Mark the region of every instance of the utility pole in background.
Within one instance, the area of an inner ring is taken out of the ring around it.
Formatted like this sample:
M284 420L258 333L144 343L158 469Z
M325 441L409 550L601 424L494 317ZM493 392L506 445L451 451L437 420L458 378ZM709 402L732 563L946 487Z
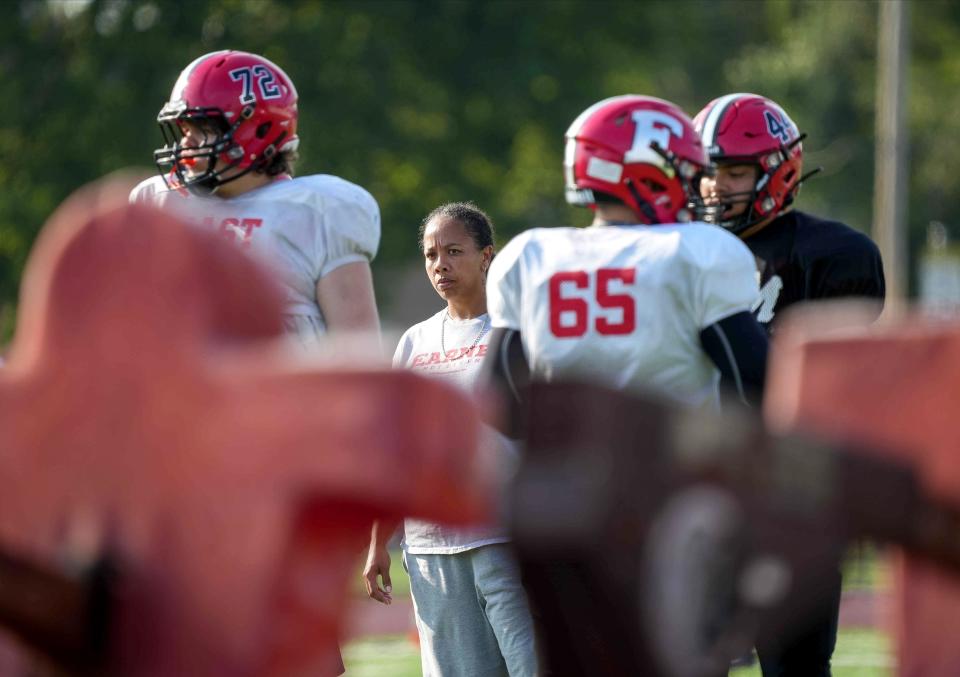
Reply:
M904 129L906 97L908 87L909 43L909 3L902 0L882 0L878 4L878 43L875 141L875 178L873 212L873 235L879 246L884 263L887 289L886 311L895 314L904 309L908 285L908 268L906 227L908 136Z

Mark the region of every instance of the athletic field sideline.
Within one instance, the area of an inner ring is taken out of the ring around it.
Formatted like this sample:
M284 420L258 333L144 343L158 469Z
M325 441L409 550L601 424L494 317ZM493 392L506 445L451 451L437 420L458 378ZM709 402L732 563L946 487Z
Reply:
M347 677L417 677L421 675L418 648L410 637L403 635L370 637L347 644L343 651ZM889 677L892 673L892 656L888 639L885 635L875 630L859 628L841 629L833 662L833 677ZM731 670L730 677L760 677L759 666Z
M889 588L889 573L883 561L870 545L852 547L844 565L844 607L841 611L841 627L832 664L834 677L889 677L894 672L890 641L886 634L870 625L869 618L875 614L870 601L882 596ZM366 599L356 600L371 623L363 624L370 630L377 626L396 629L402 627L409 629L406 634L367 634L347 643L343 650L347 677L420 677L421 671L409 596L409 580L400 563L400 551L393 551L391 571L395 603L390 610ZM760 677L759 666L731 670L730 677ZM358 584L356 596L362 596L362 587Z

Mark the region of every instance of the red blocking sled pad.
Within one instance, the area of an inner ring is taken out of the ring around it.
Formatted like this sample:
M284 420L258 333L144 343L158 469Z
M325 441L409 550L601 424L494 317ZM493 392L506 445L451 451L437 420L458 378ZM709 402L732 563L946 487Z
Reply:
M339 662L335 641L373 518L410 515L467 524L487 514L488 489L476 467L478 420L470 400L441 383L386 369L321 370L293 360L282 346L281 295L257 264L218 237L198 232L151 208L126 204L126 183L89 186L68 200L45 226L24 273L18 330L6 369L0 370L0 567L0 622L19 643L15 655L7 644L5 671L26 664L21 649L30 645L74 672L88 669L126 675L214 674L219 675L334 674Z
M803 430L836 440L853 442L860 449L906 461L914 467L926 493L945 505L960 508L960 322L946 322L915 316L882 325L857 325L848 306L831 309L808 308L792 317L778 331L772 351L765 412L768 424L777 431ZM960 644L956 640L956 620L960 614L960 582L933 559L915 554L896 554L895 601L889 627L895 635L899 675L906 677L960 675ZM941 528L934 519L922 526L934 534Z

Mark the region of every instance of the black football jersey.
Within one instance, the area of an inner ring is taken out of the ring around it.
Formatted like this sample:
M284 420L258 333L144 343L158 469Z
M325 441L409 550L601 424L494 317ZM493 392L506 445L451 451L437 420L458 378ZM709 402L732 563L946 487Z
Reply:
M760 277L760 298L754 308L758 321L770 330L778 312L799 301L847 297L863 297L883 301L885 294L885 282L879 248L869 237L840 222L825 220L794 210L782 215L744 241L756 258Z

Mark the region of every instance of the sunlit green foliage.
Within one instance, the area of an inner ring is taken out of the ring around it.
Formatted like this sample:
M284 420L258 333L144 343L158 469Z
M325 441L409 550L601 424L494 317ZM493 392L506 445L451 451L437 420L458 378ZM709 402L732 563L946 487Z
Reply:
M671 98L693 114L713 97L732 91L758 91L779 100L808 135L808 166L824 165L824 172L803 189L801 205L871 230L877 3L860 0L649 0L645 2L375 0L371 1L261 0L19 0L6 6L0 26L0 254L0 344L9 334L21 268L39 227L58 203L76 187L120 167L138 166L148 173L160 138L154 120L180 69L200 53L231 47L262 53L282 65L297 83L301 99L302 173L332 172L368 187L381 204L385 228L377 266L389 266L416 258L414 231L421 217L440 201L471 198L492 213L503 240L529 226L585 222L587 215L564 206L560 168L563 131L582 108L603 97L630 91ZM960 203L960 162L955 148L960 128L960 4L947 0L912 4L910 224L915 243L932 219L953 227L954 206Z

